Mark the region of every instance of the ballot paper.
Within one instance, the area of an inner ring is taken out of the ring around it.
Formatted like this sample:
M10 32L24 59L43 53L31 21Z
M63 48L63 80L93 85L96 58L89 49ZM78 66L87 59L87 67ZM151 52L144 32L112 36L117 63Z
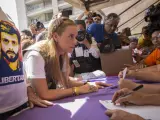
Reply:
M83 78L81 79L85 80L94 79L106 77L106 75L103 71L99 70L98 70L91 72L87 73L83 73L79 75Z
M127 72L127 66L123 71L123 79L125 79Z
M130 106L126 106L114 105L111 100L99 100L100 103L106 108L111 110L118 109L123 110L130 113L136 114L140 116L145 119L156 120L160 120L160 115L159 117L160 111L160 106L134 106L136 105L132 106L134 105Z

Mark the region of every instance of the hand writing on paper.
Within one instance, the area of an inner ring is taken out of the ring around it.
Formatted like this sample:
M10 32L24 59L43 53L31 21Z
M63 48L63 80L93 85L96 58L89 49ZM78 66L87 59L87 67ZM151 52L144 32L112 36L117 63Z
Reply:
M28 99L29 103L29 107L32 108L34 107L34 105L41 107L46 107L54 105L53 104L53 103L46 100L43 100L38 97L34 92L31 87L28 87L27 90Z
M146 120L141 117L137 115L133 114L120 110L108 110L104 113L111 118L109 119L112 120Z
M119 97L125 95L133 91L126 88L123 89L122 89L116 92L115 93L113 96L112 101L114 104L118 104L129 103L139 105L144 105L144 94L139 92L135 91L131 94L127 96L123 97Z

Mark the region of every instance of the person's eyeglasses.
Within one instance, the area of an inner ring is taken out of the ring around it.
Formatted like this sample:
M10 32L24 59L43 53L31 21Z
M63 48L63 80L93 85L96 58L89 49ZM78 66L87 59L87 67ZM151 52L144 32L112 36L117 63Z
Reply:
M152 38L152 41L160 39L160 32L157 36Z

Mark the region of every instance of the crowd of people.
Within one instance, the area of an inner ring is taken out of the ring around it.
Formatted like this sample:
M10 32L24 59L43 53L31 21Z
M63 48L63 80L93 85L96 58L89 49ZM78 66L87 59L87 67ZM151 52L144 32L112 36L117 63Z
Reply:
M59 15L53 17L47 29L39 20L36 24L29 25L30 30L26 29L20 32L4 12L0 9L2 16L0 16L0 97L0 119L5 120L14 114L24 109L29 106L32 108L35 106L46 107L54 105L51 101L68 97L95 92L102 88L111 86L113 85L101 82L96 82L95 85L86 82L82 82L80 77L74 77L78 74L92 72L97 70L101 70L100 53L103 52L110 52L120 48L125 45L128 45L133 52L133 59L135 64L131 65L127 65L128 70L126 76L128 80L122 79L123 71L119 71L119 81L118 81L120 90L117 91L113 96L112 102L115 104L131 103L137 105L160 105L160 88L158 84L144 84L143 88L131 95L121 98L122 95L130 93L133 89L140 84L136 83L128 79L132 78L149 82L160 82L160 26L154 25L144 26L142 29L142 33L140 37L128 37L129 28L127 28L120 33L117 33L117 27L121 18L115 13L111 13L104 17L104 20L102 24L102 16L99 14L87 11L83 13L74 21L73 21L66 17ZM123 118L123 120L145 120L145 118L141 118L140 116L120 110L107 110L106 113L110 118L112 120L118 120Z

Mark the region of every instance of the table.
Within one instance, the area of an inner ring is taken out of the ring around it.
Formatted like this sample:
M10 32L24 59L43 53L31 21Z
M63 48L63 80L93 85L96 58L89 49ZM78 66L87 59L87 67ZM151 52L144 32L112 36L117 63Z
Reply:
M27 110L9 119L10 120L109 120L108 115L107 117L104 113L106 109L99 103L99 100L108 100L112 98L112 96L114 93L118 88L105 88L98 91L98 92L82 95L73 97L69 97L61 100L55 101L54 100L55 105L52 106L47 108L40 108L36 107L32 109ZM107 83L111 83L114 85L116 85L118 80L118 77L107 77L105 81L107 81Z

